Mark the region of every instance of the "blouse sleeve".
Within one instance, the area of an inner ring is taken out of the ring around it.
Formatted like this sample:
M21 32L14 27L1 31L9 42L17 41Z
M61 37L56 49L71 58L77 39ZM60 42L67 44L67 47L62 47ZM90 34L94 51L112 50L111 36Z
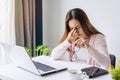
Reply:
M95 40L94 38L95 42L94 40L94 45L90 45L90 47L88 49L89 54L92 56L99 65L107 68L110 66L110 58L108 53L106 41L104 37L98 36L98 38L97 36Z
M70 45L72 45L67 41L69 40L66 40L52 50L51 57L54 59L61 59L68 60L68 56L69 52L67 50Z

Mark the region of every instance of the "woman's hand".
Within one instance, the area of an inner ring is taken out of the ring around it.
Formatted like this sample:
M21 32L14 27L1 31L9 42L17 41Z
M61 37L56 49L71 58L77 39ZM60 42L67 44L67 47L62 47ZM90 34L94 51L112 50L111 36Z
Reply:
M89 45L85 39L79 37L74 43L74 45L75 45L80 48L88 48L89 46Z
M73 29L68 33L67 40L71 43L72 43L76 40L77 36L76 30L74 29Z

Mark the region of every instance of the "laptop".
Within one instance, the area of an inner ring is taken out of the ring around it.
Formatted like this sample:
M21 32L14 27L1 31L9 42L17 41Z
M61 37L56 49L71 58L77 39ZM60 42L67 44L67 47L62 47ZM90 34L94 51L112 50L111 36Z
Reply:
M62 71L67 70L67 67L63 66L62 67L58 66L60 67L56 66L57 67L49 65L48 65L41 62L34 61L28 54L25 49L24 47L18 46L13 46L11 52L12 50L12 55L13 63L18 67L24 70L32 73L40 76L44 76L49 74L58 72ZM53 64L56 65L58 64Z

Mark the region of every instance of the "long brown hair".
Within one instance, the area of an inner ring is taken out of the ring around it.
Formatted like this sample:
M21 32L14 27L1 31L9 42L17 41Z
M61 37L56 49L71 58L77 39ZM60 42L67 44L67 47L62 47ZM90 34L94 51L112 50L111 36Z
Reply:
M67 14L65 20L65 30L63 35L60 41L58 42L60 43L64 41L67 37L69 32L70 32L70 28L68 24L71 19L75 19L78 20L82 27L86 35L89 37L93 34L103 34L97 30L91 23L88 18L86 14L82 9L78 8L73 8L75 9L71 9Z

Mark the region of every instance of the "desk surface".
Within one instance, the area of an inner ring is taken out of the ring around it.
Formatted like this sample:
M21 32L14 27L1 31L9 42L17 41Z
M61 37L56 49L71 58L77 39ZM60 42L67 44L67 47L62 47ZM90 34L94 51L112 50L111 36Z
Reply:
M45 76L42 77L40 76L35 75L29 72L23 70L19 68L12 64L10 64L8 65L0 66L0 78L4 77L2 76L7 76L2 80L70 80L70 78L69 74L67 70L62 72L57 72L59 73L52 74ZM41 56L34 58L34 60L50 65L59 66L57 65L64 66L65 66L69 68L80 69L84 67L86 67L89 65L82 64L75 62L71 62L58 60L54 60L49 57L44 56ZM90 79L85 79L88 80L103 80L101 79L106 80L112 80L111 75L109 74L108 74L98 77Z

